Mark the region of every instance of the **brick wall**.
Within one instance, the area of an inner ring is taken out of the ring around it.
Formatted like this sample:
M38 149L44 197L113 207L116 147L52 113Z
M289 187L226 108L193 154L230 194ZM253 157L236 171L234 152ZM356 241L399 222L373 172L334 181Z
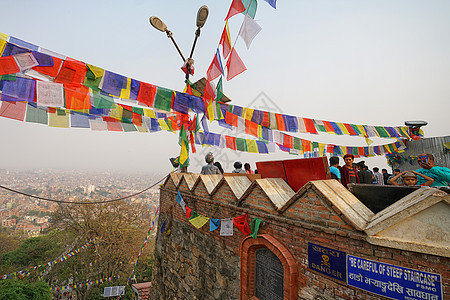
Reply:
M251 299L254 289L251 285L251 274L254 267L246 254L254 247L266 246L280 257L289 286L285 292L285 299L293 299L292 294L288 297L286 292L294 290L297 299L384 299L379 296L350 286L343 282L308 269L308 242L338 250L363 258L412 269L441 274L444 299L450 299L449 288L450 262L448 258L373 245L368 243L364 232L356 230L337 208L312 185L307 186L290 205L281 211L277 210L260 188L254 187L240 204L227 184L223 184L210 196L201 181L194 187L192 193L182 179L178 188L187 205L198 213L213 218L231 218L247 213L249 222L255 217L264 221L259 231L257 241L244 235L234 227L234 235L230 237L221 237L218 230L210 232L208 223L199 230L190 224L181 208L176 201L177 187L169 181L161 188L160 199L161 211L154 257L153 299ZM159 230L163 221L171 231L170 235L161 234Z

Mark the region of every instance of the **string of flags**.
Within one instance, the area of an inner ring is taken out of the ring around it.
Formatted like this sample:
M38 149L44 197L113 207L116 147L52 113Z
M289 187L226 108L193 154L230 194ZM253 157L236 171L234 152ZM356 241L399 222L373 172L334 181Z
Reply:
M216 90L208 83L205 89L205 95L201 98L193 94L189 84L184 93L146 83L58 54L16 38L1 34L0 39L0 83L1 97L0 116L26 122L44 124L54 127L71 128L89 128L93 130L154 132L164 130L180 133L180 145L186 158L189 154L189 143L195 153L195 144L208 145L216 145L218 140L223 140L228 149L253 153L266 153L276 145L282 150L294 154L313 155L327 153L342 155L349 153L365 156L380 155L404 150L404 144L400 141L384 145L363 147L346 146L326 144L298 138L288 134L293 132L316 134L323 133L364 137L375 137L392 138L398 140L411 138L407 127L372 126L344 123L293 116L220 103L221 92L219 88L221 84L221 79ZM217 121L219 125L237 133L243 133L255 136L258 140L241 139L230 136L218 136L207 129L207 121L212 122ZM220 52L216 51L214 66L208 69L209 76L217 78L222 73L223 67L220 61ZM222 35L223 44L229 45L229 39ZM199 125L200 113L202 116L202 131ZM213 136L215 143L210 143ZM245 0L244 6L249 8ZM229 55L233 55L231 47Z
M160 207L158 206L157 210L156 210L151 222L150 228L148 229L147 234L143 243L141 247L135 262L132 270L127 280L125 287L125 290L131 280L132 277L134 273L140 257L143 251L143 250L147 244L150 234L159 215ZM120 295L119 300L121 297Z
M120 275L116 275L116 276L107 277L91 281L83 283L80 283L63 286L58 286L52 287L52 290L55 291L62 291L70 289L74 289L86 286L95 285L97 285L107 281L111 281L115 279L117 279L121 277Z
M233 236L233 230L234 226L240 230L244 235L251 235L255 240L257 237L257 235L262 219L254 218L249 225L247 214L231 218L218 219L214 218L210 218L199 214L195 211L188 207L182 197L180 192L178 190L176 201L180 206L185 213L186 217L193 226L198 229L209 223L209 231L211 232L219 229L220 236ZM163 225L161 230L163 231Z
M62 262L79 253L83 250L87 249L89 246L93 245L96 241L101 239L102 237L101 236L95 238L77 249L63 255L57 259L46 263L34 266L30 266L28 269L24 269L24 270L14 272L0 276L0 280L12 278L17 278L21 279L30 275L32 271L33 271L41 267L48 266L53 266L58 263Z

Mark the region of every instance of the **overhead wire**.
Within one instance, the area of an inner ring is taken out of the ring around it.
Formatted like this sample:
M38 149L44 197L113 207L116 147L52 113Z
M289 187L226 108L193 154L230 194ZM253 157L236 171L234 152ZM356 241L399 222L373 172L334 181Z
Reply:
M92 204L96 204L109 203L123 200L136 196L145 192L157 185L165 179L166 179L168 175L167 175L152 185L136 193L126 196L118 198L106 200L98 201L87 201L77 202L73 201L59 200L47 198L42 197L29 194L10 188L0 185L0 188L4 189L8 191L22 195L40 200L53 202L58 203L81 205L88 204L86 205Z

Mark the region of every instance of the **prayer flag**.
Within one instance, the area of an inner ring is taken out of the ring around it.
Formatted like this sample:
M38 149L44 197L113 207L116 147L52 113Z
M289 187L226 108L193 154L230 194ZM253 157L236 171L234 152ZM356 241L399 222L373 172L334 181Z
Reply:
M223 54L225 60L231 52L231 42L230 35L229 31L228 20L225 22L225 26L220 40L220 45L221 43L223 50Z
M20 71L20 70L16 62L12 56L7 56L9 57L1 57L0 60L0 75L3 75L16 73Z
M277 129L280 131L286 131L286 128L284 120L283 115L276 113L275 112L275 116L277 124Z
M261 141L256 141L258 149L259 154L260 153L265 153L263 154L269 153L268 149L267 144Z
M154 107L161 110L169 112L171 110L172 102L173 90L168 89L160 87L158 87L157 90L155 97L154 103Z
M229 136L225 136L226 142L226 148L234 150L236 150L236 138L234 137Z
M14 55L14 59L15 59L20 70L21 71L27 70L33 67L38 65L38 63L36 59L34 57L32 53L24 53L20 54Z
M242 0L243 4L245 8L245 11L242 12L242 14L248 15L253 19L254 19L256 14L257 8L257 0Z
M141 104L151 107L153 107L154 99L156 94L157 88L156 86L147 83L141 82L139 92L137 97L137 101Z
M306 131L313 134L318 134L314 124L314 121L312 119L304 118L303 119L305 126Z
M247 142L247 151L250 153L258 153L258 147L256 141L257 140L246 140Z
M26 112L26 116L25 121L27 122L44 124L47 125L48 123L48 117L47 110L36 107L34 103L28 103L27 109Z
M251 221L250 225L251 235L255 240L257 238L257 234L259 229L260 223L263 221L257 218L255 218Z
M188 114L189 112L189 101L192 96L188 95L190 94L180 93L176 93L175 100L174 98L173 110L174 110L183 114Z
M22 40L12 36L10 36L9 41L11 43L21 47L24 48L35 51L37 51L39 47L38 46L28 42Z
M2 54L3 57L10 56L23 53L31 52L30 50L20 47L11 43L6 43L6 45Z
M198 216L194 218L190 218L189 221L192 225L198 229L205 225L209 220L209 218L202 215L198 215Z
M15 81L4 81L3 86L1 98L2 101L24 101L33 102L35 93L35 80L30 79L26 78L17 77Z
M91 130L96 131L106 131L107 129L107 123L100 119L90 119L90 124Z
M245 235L247 235L251 233L247 220L247 214L243 214L243 215L236 217L233 218L233 224Z
M0 114L0 116L4 117L21 121L23 121L25 117L25 113L27 105L27 103L25 102L19 102L1 101Z
M253 40L256 36L262 29L253 19L249 14L246 14L240 30L239 32L239 36L243 39L247 47L248 50ZM256 3L256 0L249 0L251 1L255 1Z
M132 132L137 131L137 129L134 124L126 123L120 123L124 132Z
M86 64L80 61L75 60L68 57L64 62L57 76L54 81L56 83L67 83L82 84L86 75L87 71Z
M180 156L179 158L180 166L183 167L187 166L186 160L187 162L189 158L189 146L186 133L184 126L181 127L179 138L179 143L181 146Z
M119 97L123 88L126 88L126 82L127 84L126 77L125 77L119 74L114 73L107 70L105 70L102 82L100 88L101 88L103 92L110 94L114 96Z
M291 149L293 148L293 137L285 134L283 134L283 146Z
M264 0L275 9L276 9L276 1L278 0Z
M254 135L252 136L258 137L258 126L257 124L252 122L248 120L245 120L245 133L249 134L250 135Z
M189 219L190 218L192 213L192 209L187 206L185 208L186 217Z
M71 122L71 127L74 128L90 128L89 118L88 115L72 111L70 120Z
M232 17L233 16L246 10L241 0L232 0L231 6L225 19L225 21Z
M208 81L211 81L223 74L223 70L222 61L220 55L219 50L217 47L216 53L212 61L212 62L207 71L207 77Z
M219 227L220 223L220 219L215 219L211 218L210 220L209 218L210 224L210 231L214 231L215 230Z
M89 92L89 88L82 85L76 84L64 84L65 98L66 108L71 109L91 109L91 104Z
M180 191L177 192L176 202L179 203L181 203L179 202L183 199L182 198Z
M227 67L227 79L228 81L243 72L247 69L234 48L232 50L229 58L226 65Z
M92 106L99 109L111 109L115 107L115 104L113 98L107 95L100 93L94 93L93 96L93 104L91 103Z
M216 91L217 97L216 96L217 101L220 101L222 99L223 95L223 88L222 79L223 77L221 76L216 87ZM222 68L222 72L223 74L223 70Z
M236 150L240 151L247 152L246 141L245 139L241 138L237 138L235 139L236 141Z
M49 125L50 127L69 128L69 114L65 113L65 110L63 110L57 109L57 113L50 113L49 116Z
M223 236L232 236L233 234L233 220L232 218L228 218L226 219L221 219L220 222L220 235Z

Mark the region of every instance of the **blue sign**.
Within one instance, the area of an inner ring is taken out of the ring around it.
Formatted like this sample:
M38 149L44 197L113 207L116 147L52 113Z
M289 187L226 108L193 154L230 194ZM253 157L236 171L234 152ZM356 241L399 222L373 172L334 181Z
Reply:
M344 252L317 245L312 243L308 243L308 263L309 269L313 270L326 275L345 282L346 280L346 253Z
M376 294L394 299L411 300L415 299L438 300L443 299L442 294L442 288L441 275L401 267L348 255L347 258L347 275L348 285L350 285Z

